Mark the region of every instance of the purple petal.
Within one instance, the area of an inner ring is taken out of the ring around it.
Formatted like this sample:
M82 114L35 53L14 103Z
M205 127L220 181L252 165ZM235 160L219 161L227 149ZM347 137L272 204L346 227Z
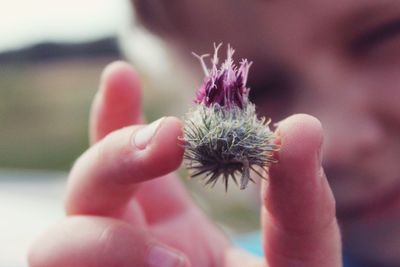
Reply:
M249 88L246 87L248 72L251 64L245 58L240 62L238 68L234 63L232 57L235 51L230 47L228 45L227 58L219 67L217 66L218 60L218 48L221 46L216 46L212 62L212 66L210 72L206 71L206 77L202 85L196 94L195 103L202 104L208 106L215 104L229 108L234 107L244 108L244 107L248 101L248 96ZM205 65L203 59L200 58L204 67Z

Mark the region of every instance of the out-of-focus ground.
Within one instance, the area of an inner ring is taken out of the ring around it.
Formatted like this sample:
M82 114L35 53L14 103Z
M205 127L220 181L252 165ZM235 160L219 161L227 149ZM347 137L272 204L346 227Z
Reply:
M32 240L47 228L62 218L63 214L62 198L69 169L75 160L88 146L87 137L88 118L92 99L96 91L102 70L110 62L119 58L115 56L96 56L90 57L65 57L42 61L30 60L0 62L0 213L3 217L0 221L0 267L14 267L26 266L26 253ZM222 185L217 185L215 189L204 188L201 182L187 179L187 175L183 167L180 172L184 182L192 193L193 197L205 211L213 217L227 233L247 232L259 228L257 186L251 185L245 192L239 191L233 183L226 194ZM177 88L155 88L150 78L142 73L144 97L144 112L149 121L164 115L179 115L183 105L183 101L176 93Z
M62 219L63 215L62 202L62 197L66 181L64 172L56 172L25 170L0 170L0 212L1 216L0 225L0 267L18 267L27 266L26 255L32 240L45 230Z
M87 139L88 116L92 99L97 89L100 76L103 68L109 63L116 59L110 58L97 58L93 59L67 59L42 63L6 64L1 65L0 70L0 167L43 169L68 170L75 158L88 146ZM168 106L173 108L174 97L166 90L157 92L146 86L144 93L146 115L151 120L162 115L164 110L168 110Z

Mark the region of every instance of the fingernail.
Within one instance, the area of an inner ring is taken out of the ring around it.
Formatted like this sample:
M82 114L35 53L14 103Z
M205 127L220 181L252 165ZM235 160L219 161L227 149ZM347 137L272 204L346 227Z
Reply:
M152 138L155 134L161 123L165 118L164 116L141 129L137 132L134 138L134 143L137 148L142 149L146 148L146 146L150 143Z
M157 245L153 247L152 247L148 255L147 264L148 267L183 267L186 265L184 256L163 246Z

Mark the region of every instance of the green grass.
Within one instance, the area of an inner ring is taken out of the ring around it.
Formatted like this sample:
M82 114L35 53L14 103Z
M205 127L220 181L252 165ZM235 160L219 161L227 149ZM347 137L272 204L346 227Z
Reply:
M30 64L16 64L0 66L0 168L18 168L68 170L74 161L88 146L87 138L88 120L91 103L97 89L102 70L112 59L104 58L105 59L79 60L67 60L44 63ZM177 114L168 110L175 110L177 106L177 101L183 102L171 88L156 89L162 82L155 83L145 76L141 74L143 81L143 109L148 121L152 121L164 115Z
M97 87L97 81L106 60L89 62L73 61L26 65L8 65L0 67L0 167L15 168L50 169L59 169L64 170L69 169L73 161L87 146L87 126L91 99Z

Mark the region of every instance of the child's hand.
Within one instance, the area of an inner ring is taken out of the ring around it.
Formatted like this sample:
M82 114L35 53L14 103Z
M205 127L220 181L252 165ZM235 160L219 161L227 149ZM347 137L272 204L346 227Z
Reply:
M66 202L67 217L35 242L29 254L29 263L31 267L93 266L98 267L115 266L158 267L181 266L215 267L224 266L228 267L265 266L265 261L256 259L232 248L224 236L193 203L176 175L172 173L181 163L183 150L178 143L178 136L182 135L180 122L177 118L167 117L149 126L140 125L143 121L141 110L141 92L137 75L127 64L118 62L110 65L104 72L101 87L94 101L91 114L90 137L92 145L75 163L70 173ZM268 186L263 186L264 205L262 209L264 240L268 266L273 267L284 266L341 267L340 248L340 237L336 221L334 200L319 161L322 132L319 122L308 116L293 116L279 125L282 148L278 155L279 163L271 167Z

